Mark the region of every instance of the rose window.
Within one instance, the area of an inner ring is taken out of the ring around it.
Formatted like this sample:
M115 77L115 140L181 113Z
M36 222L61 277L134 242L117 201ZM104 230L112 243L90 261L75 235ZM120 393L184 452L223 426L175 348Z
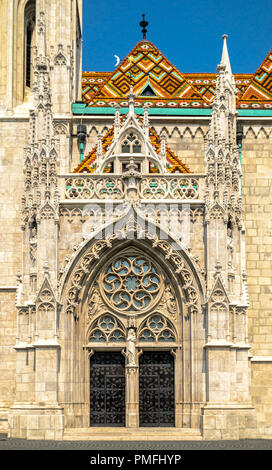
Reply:
M159 298L162 291L162 280L158 273L154 264L148 258L139 255L129 256L124 255L117 258L107 269L102 278L102 288L105 300L113 307L123 312L132 311L142 311L151 307Z

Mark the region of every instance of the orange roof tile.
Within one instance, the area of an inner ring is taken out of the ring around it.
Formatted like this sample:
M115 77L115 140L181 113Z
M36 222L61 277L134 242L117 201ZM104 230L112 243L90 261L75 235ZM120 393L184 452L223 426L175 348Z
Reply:
M88 106L95 107L113 106L117 103L127 107L127 95L132 84L134 92L137 96L135 105L141 107L143 103L148 101L150 107L211 107L214 97L217 73L180 73L150 41L140 41L136 45L113 72L83 72L82 81L82 99ZM251 107L256 108L272 108L272 49L254 74L234 74L237 91L237 108ZM145 96L141 95L148 85L154 92L154 96Z

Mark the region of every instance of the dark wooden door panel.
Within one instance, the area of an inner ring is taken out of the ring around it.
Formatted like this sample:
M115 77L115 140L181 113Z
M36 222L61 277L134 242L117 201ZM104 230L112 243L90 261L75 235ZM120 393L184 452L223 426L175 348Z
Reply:
M140 357L139 364L139 397L140 419L140 426L175 426L175 409L174 376L174 360L172 356L169 352L148 352L143 353Z
M90 364L90 426L125 426L125 361L122 353L108 352L97 352L91 357Z

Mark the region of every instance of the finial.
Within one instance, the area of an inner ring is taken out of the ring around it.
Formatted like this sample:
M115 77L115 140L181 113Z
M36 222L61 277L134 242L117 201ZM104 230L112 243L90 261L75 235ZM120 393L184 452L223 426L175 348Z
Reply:
M131 85L130 87L130 91L128 95L127 95L129 102L129 114L134 114L134 99L136 95L135 95L133 91L133 87Z
M149 116L148 109L149 107L147 103L144 103L143 109L144 109L143 123L144 127L144 131L147 136L149 132Z
M222 52L221 61L220 65L224 65L225 67L226 72L231 76L232 74L230 62L227 45L227 41L228 35L226 34L225 33L222 37L223 41L223 48Z
M222 266L220 262L218 260L215 265L215 270L216 268L215 274L216 279L220 274L222 269Z
M120 107L119 103L116 103L115 107L115 111L114 128L114 132L115 138L119 130L120 126Z
M48 277L49 275L49 266L47 260L44 264L43 268L44 272L44 276Z
M142 18L143 18L141 22L138 24L142 27L143 39L144 41L146 38L146 34L147 30L146 27L148 26L148 22L145 19L145 14L142 14Z

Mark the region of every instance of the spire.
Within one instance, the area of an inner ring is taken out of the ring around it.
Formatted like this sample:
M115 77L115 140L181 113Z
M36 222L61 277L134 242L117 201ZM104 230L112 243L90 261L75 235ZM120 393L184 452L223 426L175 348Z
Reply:
M226 69L225 69L227 73L228 73L231 77L232 73L230 62L227 45L227 40L228 36L229 35L225 34L222 36L223 40L223 47L221 61L220 65L225 65Z
M213 109L210 126L210 130L209 134L215 146L224 142L224 146L235 145L236 133L236 124L235 120L236 112L236 92L234 78L231 69L230 61L228 52L226 38L227 40L227 35L223 35L223 47L221 61L217 68L218 73L215 92L215 96L212 107Z
M233 87L235 91L235 83L234 78L232 72L229 55L228 51L227 42L228 35L226 34L225 34L222 36L223 40L223 47L222 52L221 61L218 67L218 71L223 68L223 69L225 73L225 77Z
M224 205L225 197L225 189L228 188L227 195L228 200L231 195L231 191L234 190L234 178L236 178L236 164L237 156L236 133L236 120L237 116L236 107L236 96L234 80L231 69L226 39L228 35L223 35L223 47L221 61L217 68L218 72L214 101L212 107L212 113L209 130L209 142L206 154L207 168L207 184L209 188L213 188L210 193L209 200Z

